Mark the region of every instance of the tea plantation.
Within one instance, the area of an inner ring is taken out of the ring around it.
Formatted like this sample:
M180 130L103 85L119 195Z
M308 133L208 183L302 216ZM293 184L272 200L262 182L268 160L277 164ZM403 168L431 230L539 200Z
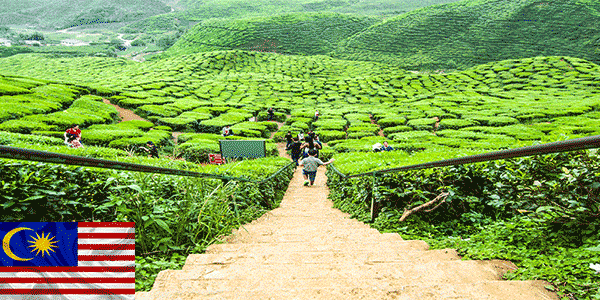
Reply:
M239 1L180 1L176 12L145 18L156 11L133 17L118 11L106 15L107 21L117 15L131 21L125 29L134 37L145 32L167 32L198 21L163 53L143 63L124 58L77 55L66 57L34 49L19 54L9 51L0 61L0 144L10 146L260 180L284 169L266 182L224 182L205 178L189 178L37 163L0 159L0 210L4 221L136 221L136 291L149 290L159 270L181 267L188 253L198 253L239 226L278 206L294 171L287 158L278 157L277 143L284 142L284 134L315 131L325 145L320 159L335 158L334 168L327 169L330 197L338 208L380 230L399 233L406 239L424 239L434 248L456 248L465 259L508 259L520 268L504 277L517 280L543 279L550 283L546 288L566 299L600 299L600 276L590 265L600 263L600 180L600 168L597 151L581 151L349 179L342 176L438 160L600 134L600 68L599 63L598 1L462 1L416 9L416 2L375 4L371 1L289 1L284 12L276 0L239 6ZM226 139L266 139L267 158L207 166L208 154L218 152L221 129L228 124L236 134ZM80 124L84 148L74 149L64 146L63 133L71 124ZM445 194L444 200L399 222L403 213ZM149 140L159 145L161 159L149 159L141 148ZM115 105L146 119L122 122ZM371 145L388 141L395 151L374 153ZM267 121L267 108L274 107L275 122ZM71 25L72 19L57 19L55 26ZM238 18L215 18L232 12L239 12ZM369 218L371 199L377 214ZM431 5L452 1L428 1Z

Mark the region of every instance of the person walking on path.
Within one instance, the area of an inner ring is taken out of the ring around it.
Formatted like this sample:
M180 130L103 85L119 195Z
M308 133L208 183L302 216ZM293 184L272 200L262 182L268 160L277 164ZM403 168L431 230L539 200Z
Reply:
M304 186L308 186L310 180L310 186L314 185L315 180L318 166L323 165L327 165L333 162L334 160L333 158L328 161L324 163L320 159L315 157L317 153L316 150L310 150L308 157L303 159L299 164L303 166Z
M148 141L146 144L147 148L145 147L140 147L140 149L142 149L149 153L148 156L148 158L154 157L159 158L158 150L156 146L152 141Z
M274 111L273 107L270 107L268 110L268 120L271 121L274 119Z
M293 142L287 147L286 146L286 150L291 150L291 156L292 160L296 163L296 166L298 166L298 161L300 157L301 153L301 144L298 140L297 138L293 138Z
M303 132L299 132L297 138L298 136L298 140L300 141L304 141L305 138Z
M286 144L286 149L290 147L289 146L293 143L293 136L291 132L292 131L288 131L286 135L285 134Z

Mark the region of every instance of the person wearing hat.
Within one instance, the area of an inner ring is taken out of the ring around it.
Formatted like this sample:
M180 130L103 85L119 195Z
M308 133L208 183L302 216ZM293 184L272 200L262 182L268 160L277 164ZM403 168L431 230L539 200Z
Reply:
M142 149L148 152L148 157L154 157L159 158L158 151L157 147L156 146L152 141L148 141L146 144L147 148L145 147L140 147L140 149Z

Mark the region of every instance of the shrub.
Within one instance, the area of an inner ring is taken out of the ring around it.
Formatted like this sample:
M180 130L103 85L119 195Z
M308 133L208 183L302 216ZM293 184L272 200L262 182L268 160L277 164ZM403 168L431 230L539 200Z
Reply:
M427 118L429 119L413 119L408 121L407 125L411 127L416 130L432 130L434 125L436 122L436 120L432 118Z
M376 135L370 132L363 131L359 131L357 132L348 132L348 139L358 139L369 136L373 136Z
M388 116L384 118L377 121L377 124L381 126L381 128L395 127L397 126L406 124L406 118L398 116Z
M317 130L316 132L318 135L321 142L326 143L331 140L336 140L345 139L346 135L347 134L343 131L331 130Z
M439 124L439 128L440 130L445 129L457 129L465 127L474 126L479 125L479 124L476 120L468 119L442 119Z
M511 117L501 116L498 117L494 116L473 116L472 119L481 123L481 125L492 126L502 126L514 124L518 124L520 122L516 119Z
M54 125L49 125L43 122L39 121L34 121L24 120L11 120L3 122L0 126L0 131L7 131L17 133L23 133L28 134L34 131L49 131L59 129Z
M387 136L393 133L410 131L414 130L411 127L407 126L396 126L392 127L388 127L384 129L383 130L384 135Z

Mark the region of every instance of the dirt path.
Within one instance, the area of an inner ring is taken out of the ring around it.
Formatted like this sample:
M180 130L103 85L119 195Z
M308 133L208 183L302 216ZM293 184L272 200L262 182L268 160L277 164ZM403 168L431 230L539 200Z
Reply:
M103 103L111 105L117 109L121 118L121 122L134 120L138 120L147 121L147 120L137 115L132 111L127 109L122 108L117 105L113 104L107 99L103 99Z
M382 130L381 127L377 124L380 129L378 132L378 135L382 137L386 137L385 136L383 132L383 128ZM370 114L369 116L372 124L376 124L375 120L373 119L373 115Z
M225 239L225 243L211 245L204 254L189 255L183 270L167 270L160 272L151 292L136 292L136 300L173 299L185 300L200 299L428 299L558 299L555 295L545 290L543 281L502 281L501 277L503 273L516 267L512 263L504 261L462 261L452 249L428 250L428 245L422 241L404 241L398 234L381 233L333 208L329 199L324 167L319 168L315 186L303 187L301 169L297 169L279 208L244 226Z

